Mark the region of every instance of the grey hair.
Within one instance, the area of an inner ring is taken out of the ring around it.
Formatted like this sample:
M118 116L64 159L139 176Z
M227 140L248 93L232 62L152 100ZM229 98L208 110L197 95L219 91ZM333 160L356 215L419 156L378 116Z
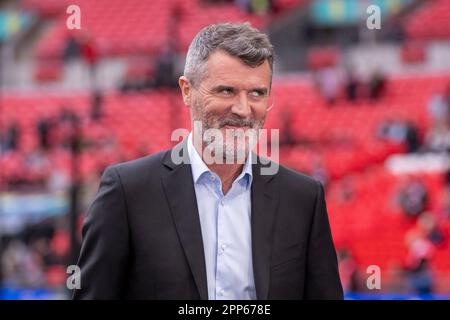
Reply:
M274 53L274 49L267 35L254 28L248 23L220 23L210 25L199 31L192 41L188 50L184 71L184 76L189 79L194 87L196 87L206 72L206 62L211 54L216 50L222 50L234 57L238 58L250 67L256 67L262 64L267 60L270 66L272 80Z

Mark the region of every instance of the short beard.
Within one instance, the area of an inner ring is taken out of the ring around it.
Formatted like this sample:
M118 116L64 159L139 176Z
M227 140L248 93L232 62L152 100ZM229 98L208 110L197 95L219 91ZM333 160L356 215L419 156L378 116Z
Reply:
M248 154L258 142L259 132L263 125L265 119L258 121L253 119L249 120L235 117L224 118L216 120L213 115L205 113L202 108L197 106L192 114L193 120L201 123L201 126L193 125L195 135L202 140L202 153L207 148L210 150L220 150L219 154L212 154L216 163L237 164L244 164ZM241 127L246 127L250 128L246 130L240 128L234 129L225 129L225 136L222 136L222 139L215 139L218 130L222 129L226 125ZM208 144L203 148L204 143Z

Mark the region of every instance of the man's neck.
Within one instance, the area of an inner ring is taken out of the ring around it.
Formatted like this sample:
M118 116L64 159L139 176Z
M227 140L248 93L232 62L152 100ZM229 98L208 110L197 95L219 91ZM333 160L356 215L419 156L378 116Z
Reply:
M244 164L236 163L229 164L225 163L221 164L207 164L203 158L203 154L195 144L194 147L205 163L210 170L215 173L219 176L222 184L222 191L224 195L231 189L232 184L236 178L240 175L243 169Z

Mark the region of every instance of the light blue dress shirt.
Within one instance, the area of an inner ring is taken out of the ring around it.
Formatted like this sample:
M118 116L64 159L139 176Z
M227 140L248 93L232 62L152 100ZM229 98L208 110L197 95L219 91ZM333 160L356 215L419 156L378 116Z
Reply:
M233 183L231 188L225 196L222 191L222 184L219 176L208 168L193 145L192 132L188 135L188 153L190 159L201 227L206 267L209 300L247 300L256 299L253 270L251 236L251 211L252 155L250 151L242 171Z

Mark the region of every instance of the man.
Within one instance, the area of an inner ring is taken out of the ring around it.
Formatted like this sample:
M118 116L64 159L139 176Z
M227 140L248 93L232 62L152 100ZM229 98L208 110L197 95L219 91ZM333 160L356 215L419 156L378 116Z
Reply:
M76 299L339 299L343 296L338 273L336 256L328 221L323 189L319 182L280 166L275 174L263 174L264 161L251 152L251 140L244 136L244 143L233 144L226 136L228 130L259 130L263 125L268 108L272 77L273 49L267 36L246 24L226 24L210 25L199 32L189 47L184 74L179 80L184 102L190 109L193 129L188 138L171 150L107 168L102 177L99 192L88 212L83 230L83 242L78 265L81 269L81 288L73 293ZM211 139L211 132L223 134L225 140ZM239 161L239 154L244 154L244 161ZM213 152L205 152L211 145Z

